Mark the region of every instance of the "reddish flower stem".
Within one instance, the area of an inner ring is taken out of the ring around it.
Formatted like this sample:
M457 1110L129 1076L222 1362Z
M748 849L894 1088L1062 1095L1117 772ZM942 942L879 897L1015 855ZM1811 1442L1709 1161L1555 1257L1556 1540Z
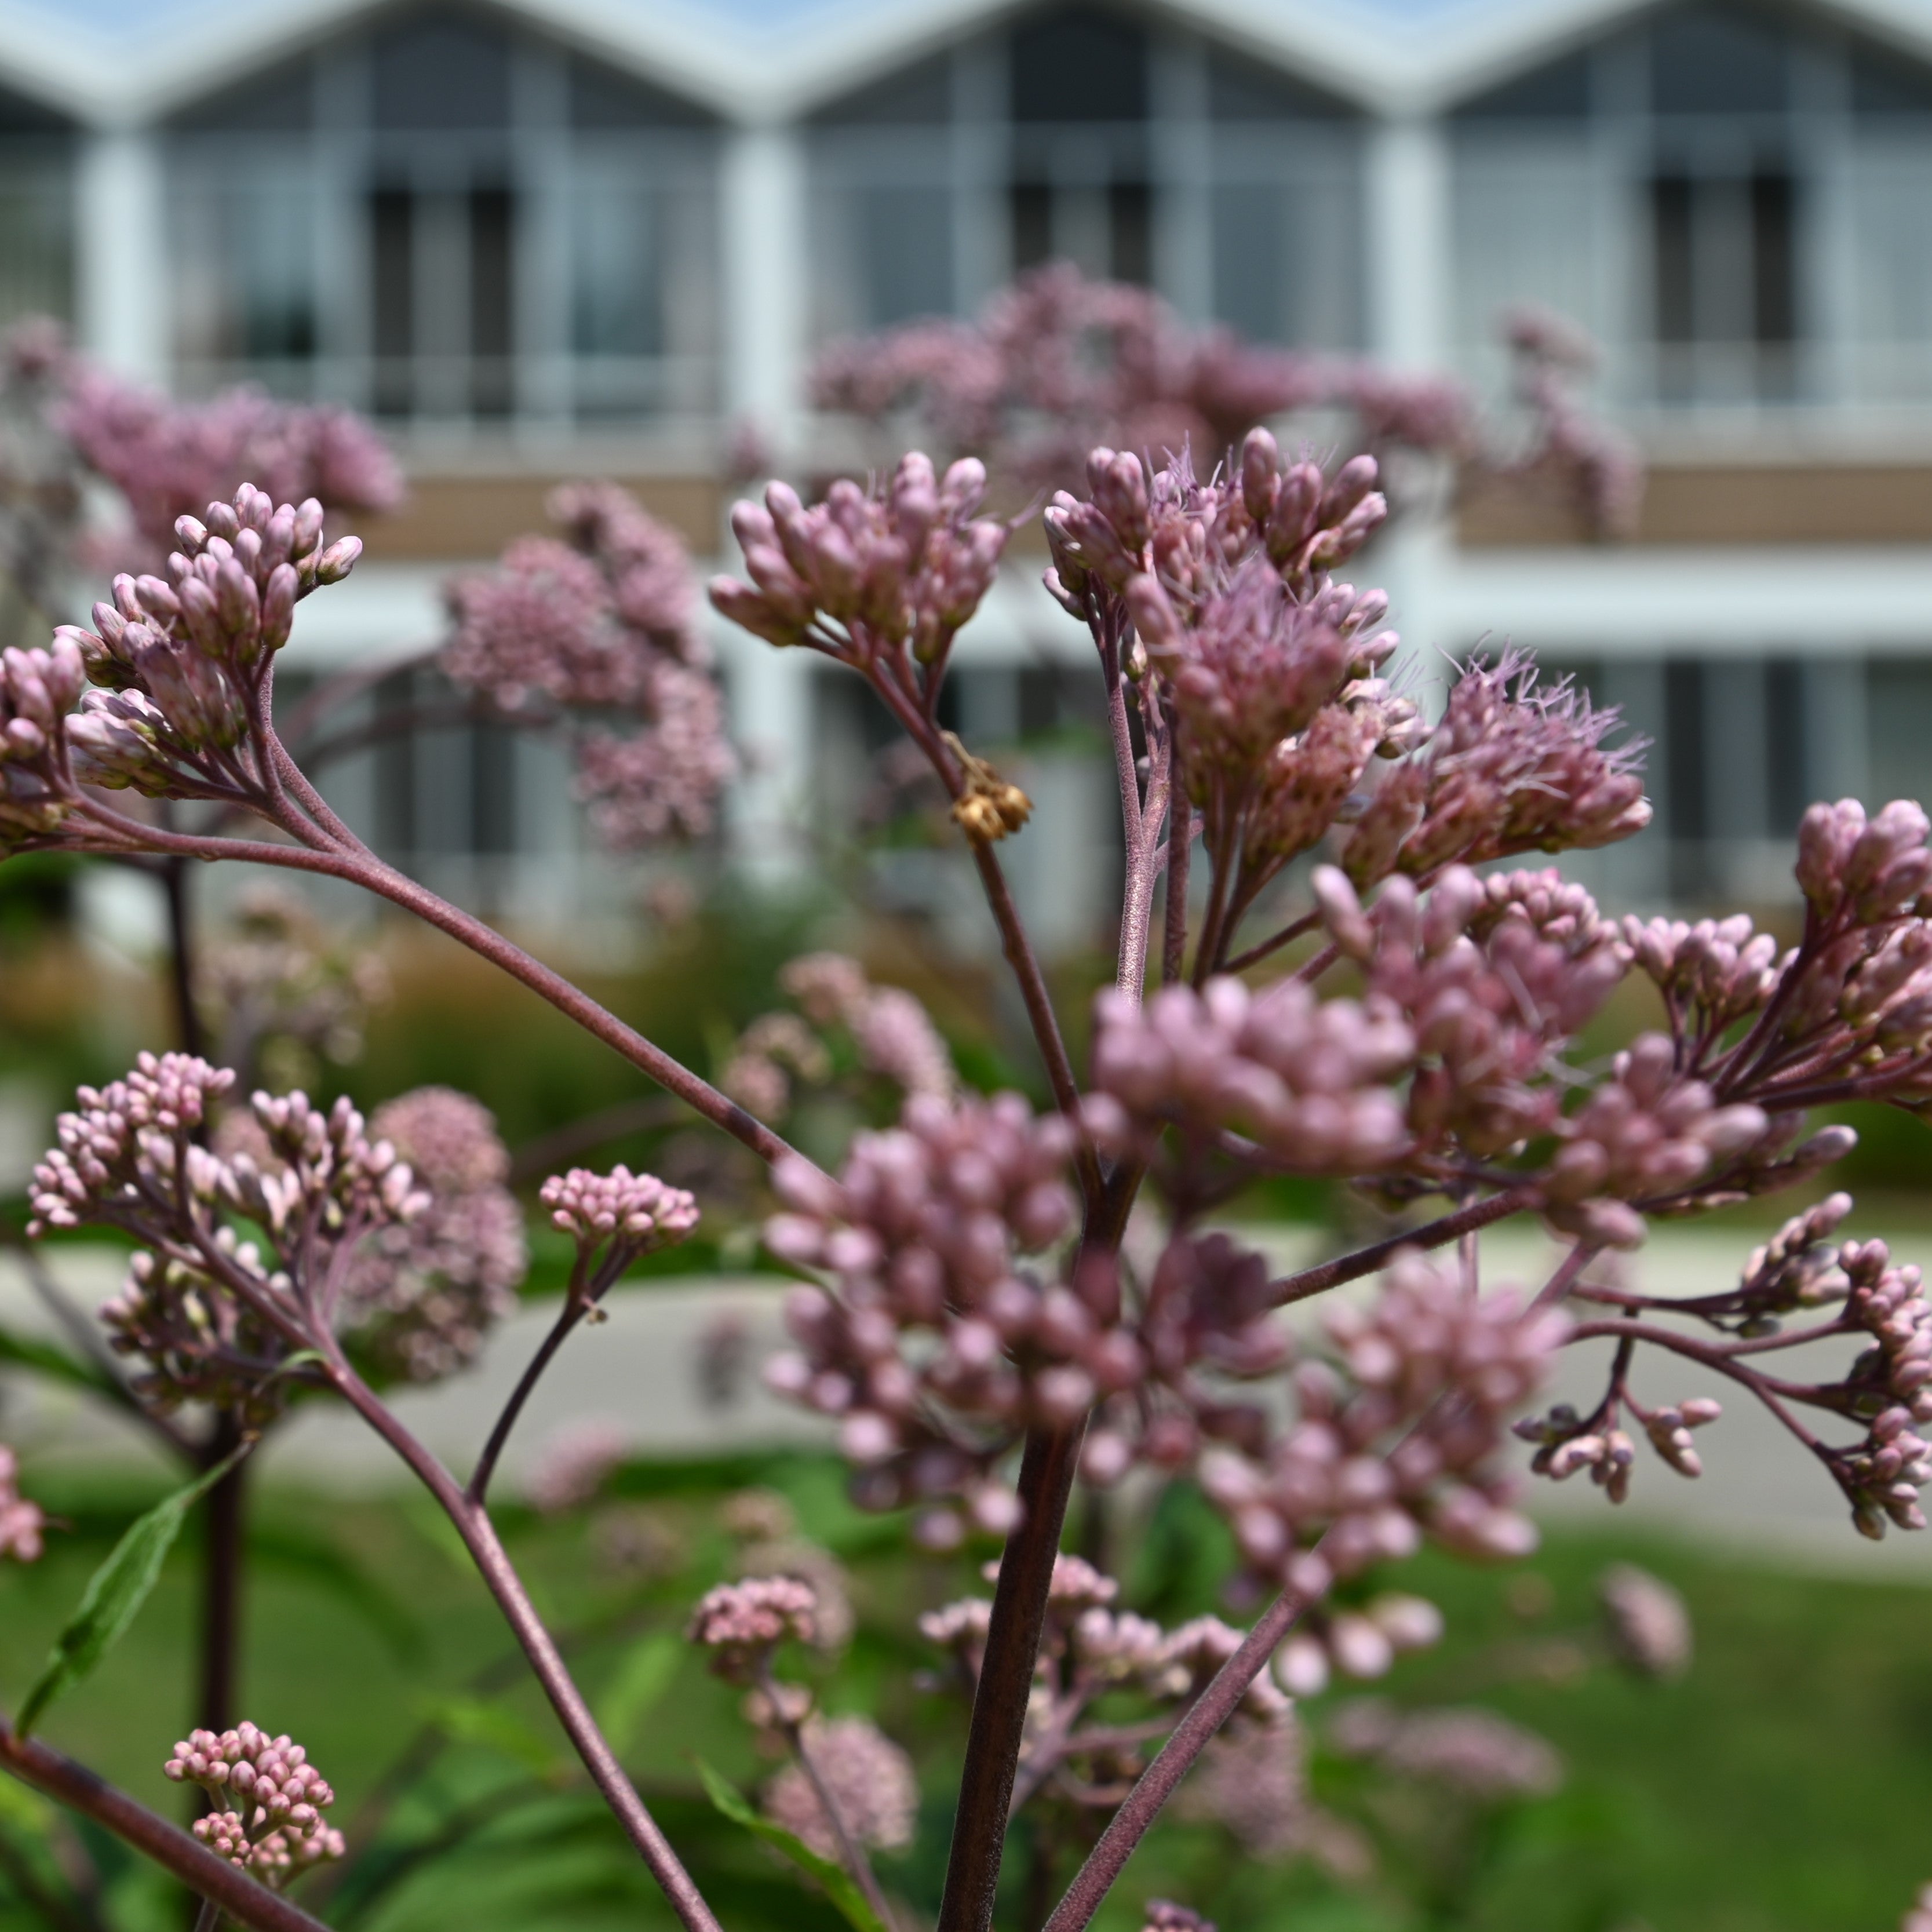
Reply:
M178 1878L199 1896L212 1901L250 1932L327 1932L321 1922L205 1846L82 1766L38 1738L22 1739L0 1718L0 1765L23 1783L85 1816Z
M1115 1814L1042 1932L1082 1932L1111 1890L1135 1849L1196 1759L1233 1713L1280 1642L1316 1598L1310 1594L1285 1588L1270 1604L1238 1648L1185 1713Z
M1535 1205L1538 1189L1527 1185L1506 1190L1411 1230L1391 1236L1362 1249L1293 1274L1270 1284L1275 1306L1304 1300L1373 1271L1404 1247L1427 1250L1456 1241L1463 1235Z
M566 980L488 926L374 857L346 850L168 832L124 818L90 801L86 808L90 820L133 844L189 857L262 863L338 878L384 898L446 933L533 991L769 1163L790 1156L803 1159L781 1136Z
M1006 1543L997 1580L986 1648L975 1694L937 1932L986 1932L991 1925L1018 1757L1053 1569L1084 1428L1078 1426L1058 1431L1034 1430L1028 1435L1018 1486L1023 1520Z
M688 1932L722 1932L718 1922L632 1784L598 1726L495 1531L486 1510L470 1500L448 1471L368 1388L332 1343L332 1377L340 1393L406 1464L448 1515L523 1649L572 1744L613 1812Z

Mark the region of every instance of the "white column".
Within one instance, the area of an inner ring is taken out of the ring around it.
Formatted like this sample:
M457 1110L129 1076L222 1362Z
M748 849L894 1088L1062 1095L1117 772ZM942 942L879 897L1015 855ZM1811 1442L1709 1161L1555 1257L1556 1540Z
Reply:
M809 300L804 155L801 134L794 128L766 126L737 128L728 136L722 173L725 399L730 417L749 422L783 456L796 452L802 432Z
M158 137L152 130L122 128L92 131L82 139L77 176L76 302L79 340L87 350L122 376L158 384L166 382L170 359L172 309L166 241L165 193Z
M731 734L743 764L731 796L730 840L736 861L752 878L773 886L795 882L815 861L802 832L811 806L814 654L801 648L778 649L741 632L718 637L729 692Z
M1438 118L1402 116L1378 122L1370 133L1367 170L1366 266L1369 347L1378 356L1406 370L1440 370L1445 366L1450 337L1450 196L1446 130Z

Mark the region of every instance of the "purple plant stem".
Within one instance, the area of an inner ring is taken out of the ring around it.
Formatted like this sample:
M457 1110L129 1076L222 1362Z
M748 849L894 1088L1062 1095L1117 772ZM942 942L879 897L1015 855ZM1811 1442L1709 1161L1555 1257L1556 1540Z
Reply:
M1315 1599L1315 1594L1285 1588L1270 1604L1238 1648L1186 1712L1115 1814L1042 1932L1079 1932L1088 1924L1159 1812L1199 1754L1234 1712L1282 1640Z
M160 850L206 860L228 860L277 866L344 879L390 901L442 931L527 986L714 1124L750 1148L769 1164L789 1156L802 1159L776 1132L556 973L480 920L452 905L377 859L338 850L169 833L128 820L89 802L87 814L98 824Z
M1184 971L1188 906L1187 903L1193 824L1192 807L1184 790L1177 784L1172 791L1168 837L1162 958L1162 980L1165 985L1180 984Z
M470 1503L479 1509L484 1507L488 1486L500 1455L531 1393L566 1339L585 1316L590 1305L578 1292L574 1281L563 1308L522 1374L501 1412L474 1468L464 1494Z
M526 1655L578 1756L688 1932L722 1932L718 1922L632 1784L600 1730L483 1508L471 1502L448 1471L362 1382L332 1344L330 1348L332 1377L340 1391L417 1476L448 1516Z
M212 1901L249 1932L328 1932L321 1922L212 1852L84 1766L37 1738L22 1739L0 1718L0 1766L28 1785L85 1816L178 1878L199 1896Z
M895 1920L868 1859L850 1830L833 1793L808 1748L801 1720L785 1714L785 1698L766 1668L760 1683L782 1735L815 1795L840 1851L839 1862L858 1886L886 1932L894 1932Z
M1319 912L1306 914L1290 922L1270 936L1226 962L1224 970L1230 973L1238 973L1256 964L1314 928L1321 923Z
M238 1667L246 1530L248 1458L236 1462L210 1490L202 1508L203 1543L201 1566L200 1646L197 1726L220 1733L237 1722ZM242 1443L241 1433L232 1415L220 1413L195 1460L203 1472L231 1457Z
M1373 1271L1402 1248L1430 1249L1460 1240L1462 1236L1535 1205L1538 1190L1527 1185L1506 1190L1411 1230L1389 1237L1362 1249L1286 1277L1271 1284L1274 1305L1280 1306L1309 1298Z
M1053 1569L1084 1431L1084 1425L1058 1431L1030 1431L1027 1439L1017 1490L1024 1515L1003 1552L979 1681L976 1687L938 1932L986 1932L991 1925L1018 1757Z

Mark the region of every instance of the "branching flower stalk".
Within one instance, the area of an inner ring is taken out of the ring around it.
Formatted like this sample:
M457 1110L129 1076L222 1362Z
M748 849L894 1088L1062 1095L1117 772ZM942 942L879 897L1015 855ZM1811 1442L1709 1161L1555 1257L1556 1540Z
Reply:
M1054 595L1091 632L1113 721L1129 875L1115 982L1099 996L1083 1088L998 860L1030 802L938 721L950 651L992 584L1010 528L979 514L983 470L909 456L872 490L840 482L812 508L782 484L736 518L750 583L714 583L716 607L777 646L811 648L866 679L946 790L1028 1009L1054 1106L965 1094L932 1071L932 1038L822 959L795 980L907 1095L897 1125L860 1134L832 1173L536 961L384 863L340 823L275 734L272 674L300 598L346 574L355 540L324 545L320 506L277 506L252 488L181 524L167 577L121 578L92 628L0 658L0 834L7 848L242 858L347 879L417 914L520 980L770 1164L780 1206L765 1239L800 1274L773 1386L836 1424L861 1504L906 1509L928 1545L1004 1537L992 1604L964 1613L973 1702L940 1928L986 1932L1014 1804L1051 1792L1110 1819L1050 1926L1084 1925L1178 1782L1223 1724L1285 1693L1311 1696L1331 1673L1370 1678L1433 1627L1366 1580L1429 1540L1469 1556L1520 1555L1532 1541L1504 1454L1517 1424L1552 1478L1588 1467L1613 1498L1629 1484L1639 1432L1684 1477L1713 1404L1650 1394L1640 1375L1660 1354L1721 1375L1776 1413L1840 1486L1862 1532L1922 1526L1918 1491L1932 1475L1932 1334L1921 1283L1876 1244L1835 1240L1839 1198L1790 1223L1727 1292L1668 1304L1592 1281L1592 1257L1641 1243L1650 1218L1695 1213L1809 1180L1849 1148L1846 1130L1807 1130L1807 1108L1850 1096L1932 1106L1932 828L1916 806L1814 807L1798 842L1806 931L1787 951L1742 924L1616 923L1554 871L1473 868L1623 838L1648 820L1637 757L1616 720L1514 653L1461 664L1436 725L1391 684L1386 598L1335 580L1386 514L1372 458L1325 470L1254 431L1225 473L1100 448L1046 513ZM82 1100L35 1180L41 1222L121 1227L141 1250L110 1322L154 1403L210 1399L258 1429L299 1379L346 1400L426 1485L462 1536L588 1771L687 1927L716 1921L616 1760L504 1550L484 1505L490 1473L535 1381L638 1255L690 1231L697 1203L649 1176L573 1172L544 1190L578 1253L564 1308L464 1486L398 1420L356 1358L354 1283L372 1235L404 1238L429 1208L416 1166L349 1108L257 1094L254 1147L202 1141L232 1075L171 1054ZM1072 1623L1060 1529L1076 1480L1102 1491L1138 1469L1193 1481L1227 1521L1249 1585L1274 1598L1251 1628L1154 1634L1092 1595ZM1209 1219L1256 1180L1282 1174L1354 1184L1407 1226L1285 1280ZM694 1633L770 1702L811 1781L817 1747L769 1659L810 1611L808 1588L781 1577L706 1600ZM1482 1288L1469 1241L1485 1225L1533 1214L1568 1250L1537 1293ZM1610 1384L1594 1411L1523 1420L1559 1346L1581 1338L1614 1345ZM1577 1036L1633 972L1654 982L1666 1022L1604 1065L1576 1058ZM1082 1725L1095 1684L1117 1666L1166 1708L1146 1731ZM260 820L269 838L171 827L110 802L114 790ZM767 1025L732 1083L757 1098L783 1053L802 1075L812 1042ZM1279 1310L1376 1272L1380 1289L1292 1338ZM1820 1340L1852 1352L1835 1380L1786 1380L1766 1358ZM1162 1232L1154 1252L1123 1253L1127 1211L1144 1194ZM1305 934L1316 947L1295 970L1253 984L1240 976ZM1160 986L1147 988L1154 903L1166 880ZM1192 919L1184 880L1198 838L1205 910ZM820 1762L827 1826L850 1826ZM1288 892L1291 865L1319 856L1302 898ZM1044 1641L1050 1709L1035 1706Z

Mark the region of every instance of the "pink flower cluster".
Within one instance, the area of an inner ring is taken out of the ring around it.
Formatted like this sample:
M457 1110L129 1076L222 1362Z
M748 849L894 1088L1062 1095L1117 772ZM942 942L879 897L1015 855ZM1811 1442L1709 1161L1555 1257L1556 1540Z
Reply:
M202 520L184 514L174 526L180 548L166 558L167 577L117 575L112 602L94 604L93 630L63 625L55 634L76 645L94 686L65 728L76 778L86 784L165 796L250 802L280 783L266 766L266 691L274 656L289 639L297 600L350 574L362 550L352 536L322 546L323 505L314 496L292 506L244 482L232 502L208 502Z
M1472 656L1451 686L1444 715L1422 752L1392 768L1370 800L1342 849L1341 866L1358 887L1375 884L1395 870L1425 878L1452 862L1473 864L1527 852L1596 848L1630 836L1649 824L1652 811L1643 794L1639 740L1606 748L1605 741L1622 724L1616 708L1597 709L1569 679L1543 691L1533 659L1507 650L1492 664Z
M1464 867L1450 867L1424 898L1405 877L1388 880L1370 911L1364 912L1347 878L1334 868L1318 868L1313 886L1325 925L1339 949L1362 966L1370 1009L1397 1017L1414 1036L1415 1072L1407 1103L1407 1124L1418 1148L1490 1159L1555 1126L1563 1094L1550 1078L1557 1051L1598 1011L1627 970L1627 956L1587 896L1545 874L1483 883Z
M712 603L730 620L777 646L809 645L874 678L886 677L906 691L936 692L953 639L990 589L1010 532L1005 524L975 516L985 491L985 469L976 460L962 459L938 478L928 458L915 452L904 457L888 481L870 494L847 478L833 482L824 502L808 509L788 484L770 484L763 506L742 501L731 517L751 584L720 575L709 586Z
M159 1407L207 1400L265 1420L286 1396L275 1372L291 1349L308 1348L340 1316L346 1270L337 1263L372 1230L412 1219L428 1200L388 1142L369 1140L362 1116L344 1098L325 1113L302 1094L254 1096L250 1145L224 1155L203 1146L199 1135L234 1076L191 1056L142 1054L130 1074L104 1089L80 1088L79 1108L57 1120L58 1144L34 1168L30 1232L88 1224L118 1227L141 1243L122 1292L100 1311L116 1349L146 1358L137 1390ZM243 1238L238 1222L260 1234Z
M1398 1777L1438 1784L1478 1804L1548 1795L1561 1786L1564 1772L1561 1757L1544 1740L1490 1712L1473 1708L1404 1712L1379 1700L1363 1700L1338 1712L1327 1728L1330 1747L1346 1757L1367 1760Z
M570 725L579 789L605 842L626 849L707 832L713 821L717 798L737 768L724 734L722 702L697 622L695 589L683 542L614 484L579 482L554 491L548 507L570 541L526 536L511 544L493 571L454 579L446 592L454 628L439 662L450 680L508 716ZM598 714L627 716L622 731L591 721Z
M1470 1297L1454 1273L1412 1252L1398 1257L1373 1304L1337 1306L1326 1319L1336 1360L1305 1361L1293 1374L1298 1418L1276 1442L1247 1449L1224 1443L1201 1458L1201 1480L1209 1496L1229 1516L1244 1560L1256 1572L1317 1593L1331 1576L1346 1577L1416 1550L1425 1533L1462 1553L1487 1557L1518 1555L1534 1544L1530 1526L1508 1508L1509 1485L1497 1462L1508 1424L1540 1383L1569 1324L1554 1310L1528 1310L1511 1294Z
M67 743L69 716L83 688L86 675L81 654L72 639L57 635L51 650L7 648L0 656L0 856L56 842L74 802L74 782Z
M994 458L1028 483L1058 483L1077 470L1083 452L1103 440L1131 448L1226 450L1257 420L1307 407L1351 410L1371 441L1458 448L1469 434L1469 404L1458 388L1437 380L1400 377L1367 364L1249 344L1223 328L1192 332L1160 296L1130 284L1088 280L1069 263L1031 270L992 298L977 323L920 321L872 337L834 342L821 352L812 374L817 406L877 420L911 408L950 442Z
M278 1888L317 1864L343 1857L346 1847L342 1833L326 1823L321 1814L334 1802L334 1791L308 1762L306 1750L285 1735L272 1737L250 1723L219 1733L199 1729L178 1744L163 1769L170 1780L200 1786L218 1803L228 1799L232 1808L214 1810L194 1822L194 1833L214 1852Z
M374 429L346 410L281 403L254 388L232 388L205 402L182 404L127 382L80 358L62 356L52 422L87 466L120 491L133 521L132 536L118 540L117 548L133 552L132 568L153 567L166 552L177 520L252 477L278 502L313 497L330 511L379 512L394 507L404 494L403 476Z
M1608 1640L1617 1659L1639 1676L1660 1680L1679 1678L1690 1669L1694 1648L1694 1632L1688 1610L1681 1594L1652 1574L1627 1563L1612 1565L1600 1578L1597 1588Z
M1244 1634L1214 1616L1197 1617L1170 1631L1145 1616L1117 1607L1120 1586L1082 1558L1062 1554L1054 1562L1027 1734L1020 1754L1016 1807L1041 1791L1077 1806L1108 1810L1124 1797L1164 1730L1191 1705L1243 1641ZM969 1696L976 1684L992 1607L990 1600L971 1597L921 1616L920 1634L951 1655L951 1686ZM1288 1718L1290 1700L1264 1672L1250 1685L1231 1720L1235 1732L1271 1730ZM1081 1720L1098 1700L1131 1695L1161 1714L1140 1725L1083 1730ZM998 1579L997 1562L986 1567L988 1581Z
M815 1595L807 1582L788 1576L750 1579L716 1586L699 1601L686 1629L688 1640L712 1652L711 1668L733 1682L752 1682L766 1672L776 1648L789 1638L808 1644L814 1639Z
M39 1506L22 1494L18 1486L18 1461L13 1449L0 1443L0 1557L9 1557L23 1564L35 1562L43 1552L45 1517Z
M898 1128L857 1136L838 1180L801 1161L781 1162L773 1180L788 1210L766 1222L766 1241L776 1255L827 1276L836 1288L799 1287L788 1298L785 1320L796 1347L767 1364L766 1380L776 1391L839 1420L842 1446L862 1470L856 1486L872 1507L963 1494L982 1528L1004 1530L1013 1522L1012 1498L991 1468L1027 1425L1076 1420L1102 1388L1122 1386L1138 1372L1137 1354L1122 1348L1106 1316L1072 1290L1045 1285L1021 1260L1055 1246L1073 1229L1076 1204L1064 1176L1075 1136L1063 1118L1037 1118L1016 1094L949 1105L926 1096L908 1101ZM927 1522L928 1534L958 1536L960 1526L944 1510ZM910 1342L931 1334L937 1347Z
M824 1718L814 1715L803 1721L800 1749L809 1755L813 1773L826 1789L850 1839L861 1847L884 1850L900 1850L911 1844L918 1812L919 1790L913 1761L905 1750L862 1715ZM760 1807L766 1818L800 1839L823 1858L836 1859L842 1847L811 1774L796 1762L779 1771L760 1792Z
M1232 1132L1250 1141L1268 1165L1303 1173L1351 1175L1376 1170L1400 1160L1411 1138L1391 1084L1414 1060L1415 1036L1393 1010L1346 999L1320 999L1300 980L1285 979L1256 994L1233 977L1214 977L1198 993L1185 986L1166 986L1143 1005L1114 988L1096 996L1092 1076L1096 1091L1084 1102L1082 1118L1103 1150L1123 1155L1150 1147L1151 1136L1170 1122L1196 1143Z
M838 1063L819 1030L843 1031L863 1072L883 1078L904 1094L950 1097L956 1084L949 1050L922 1002L905 988L872 983L859 961L835 952L818 952L794 959L780 971L780 984L801 1007L804 1016L781 1012L761 1016L739 1037L721 1077L720 1085L763 1119L774 1120L792 1104L794 1078L816 1086L831 1078Z
M581 1168L545 1180L538 1193L554 1226L573 1238L586 1266L593 1256L601 1256L596 1271L598 1280L612 1280L638 1257L686 1239L698 1225L700 1214L693 1195L644 1172L634 1174L621 1164L604 1175Z
M513 1312L529 1259L521 1208L506 1185L510 1162L490 1112L472 1098L444 1087L428 1087L405 1094L379 1107L369 1124L373 1138L393 1147L425 1198L413 1215L373 1229L356 1251L343 1292L345 1330L360 1354L380 1376L418 1383L440 1380L475 1361L490 1329Z

